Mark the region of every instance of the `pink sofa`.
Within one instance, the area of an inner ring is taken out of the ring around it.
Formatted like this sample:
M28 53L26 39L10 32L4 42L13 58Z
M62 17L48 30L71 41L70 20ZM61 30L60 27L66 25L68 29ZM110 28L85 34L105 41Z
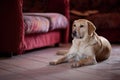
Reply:
M5 53L9 54L8 55L12 53L15 54L22 54L24 51L33 49L43 47L57 44L62 43L66 43L68 42L69 32L69 25L67 25L68 27L64 29L59 29L47 32L48 33L42 33L30 34L26 35L24 31L24 27L23 16L23 0L2 0L0 3L0 11L1 9L0 16L0 28L1 26L0 33L0 38L1 36L0 43L0 54ZM47 5L47 11L45 12L53 12L60 13L67 17L68 20L69 18L69 0L48 0ZM39 12L39 10L36 10L34 5L34 9L33 7L30 12ZM33 1L35 0L32 0Z

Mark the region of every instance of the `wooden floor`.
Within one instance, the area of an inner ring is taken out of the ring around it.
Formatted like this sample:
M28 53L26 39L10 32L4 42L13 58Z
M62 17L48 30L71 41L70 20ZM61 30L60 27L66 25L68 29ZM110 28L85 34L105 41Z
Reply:
M67 49L69 48L69 44L68 46L56 47L58 48L53 47L42 49L34 51L29 52L25 53L27 54L14 56L11 58L0 58L0 80L120 80L120 45L112 45L113 48L112 51L111 55L109 59L103 62L99 63L95 65L88 66L76 68L71 68L69 63L59 64L61 65L53 66L49 65L49 61L53 60L57 58L62 57L60 56L55 55L56 51L62 49Z

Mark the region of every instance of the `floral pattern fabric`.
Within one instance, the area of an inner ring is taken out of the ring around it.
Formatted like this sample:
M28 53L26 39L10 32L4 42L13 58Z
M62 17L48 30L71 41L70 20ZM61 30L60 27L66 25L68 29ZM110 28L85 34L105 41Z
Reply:
M26 34L31 33L41 33L46 32L57 29L63 29L67 27L68 23L68 21L66 17L61 14L57 13L24 13L24 18L23 16L24 20L24 23L25 33L28 33Z
M35 33L44 32L48 32L49 28L49 20L44 17L38 16L24 16L24 21L25 33Z

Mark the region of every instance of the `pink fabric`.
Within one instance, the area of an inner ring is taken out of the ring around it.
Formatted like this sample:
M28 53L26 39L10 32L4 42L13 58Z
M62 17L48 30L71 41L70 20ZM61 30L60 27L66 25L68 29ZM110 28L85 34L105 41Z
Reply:
M68 27L67 24L68 26L68 20L64 15L57 13L24 13L24 19L25 23L28 23L25 25L29 25L27 26L25 26L27 33L43 32L48 32L49 29L52 30L60 29L64 29ZM37 24L40 23L42 24Z
M25 34L36 33L42 33L50 31L49 30L50 23L48 19L44 17L40 16L24 16L24 24L25 30Z
M42 14L45 16L49 18L51 22L50 30L61 29L63 29L67 27L68 23L68 21L66 17L61 14L57 13L45 13L47 14Z

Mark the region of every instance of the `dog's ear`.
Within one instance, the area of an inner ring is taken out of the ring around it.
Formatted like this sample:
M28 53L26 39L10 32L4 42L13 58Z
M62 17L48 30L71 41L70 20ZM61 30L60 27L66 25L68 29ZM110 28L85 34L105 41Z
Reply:
M95 32L96 28L94 24L92 22L88 21L87 20L88 26L88 34L91 35L92 35L93 32Z

